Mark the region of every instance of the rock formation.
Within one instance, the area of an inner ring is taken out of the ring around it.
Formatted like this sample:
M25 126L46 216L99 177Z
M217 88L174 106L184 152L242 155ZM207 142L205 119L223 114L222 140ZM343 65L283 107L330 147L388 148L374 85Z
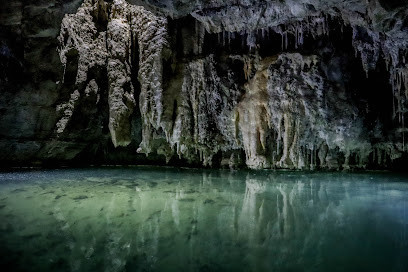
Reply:
M22 39L15 44L7 39L1 46L0 84L5 90L0 106L3 116L0 120L2 160L14 164L53 161L87 163L162 163L228 167L314 169L385 168L400 166L406 162L405 133L405 118L408 94L408 5L402 0L384 1L380 0L362 1L277 0L261 1L166 1L84 0L75 13L73 8L67 10L58 2L45 8L47 14L54 14L52 20L54 28L49 28L41 18L34 35L26 37L27 24L42 10L16 1L9 8L13 15L1 21L2 30ZM54 55L49 68L40 57L15 53L21 44L43 57L49 49L58 51L59 65ZM18 76L31 75L30 79L18 85ZM37 102L33 97L41 91L46 99ZM48 37L34 44L26 40ZM13 90L23 94L24 102ZM38 12L18 13L32 9ZM60 22L59 32L54 27Z

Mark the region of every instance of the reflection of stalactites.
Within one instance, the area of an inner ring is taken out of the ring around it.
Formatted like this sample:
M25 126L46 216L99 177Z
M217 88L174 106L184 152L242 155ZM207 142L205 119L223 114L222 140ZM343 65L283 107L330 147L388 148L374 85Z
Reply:
M79 246L78 245L75 240L71 231L71 226L64 215L60 207L59 206L55 206L52 214L55 219L57 224L55 225L57 226L61 236L64 237L64 241L66 245L69 249L70 259L70 264L71 268L80 267L80 263L78 260L78 256L75 256L75 248Z
M211 188L213 186L212 183L212 178L211 173L204 173L202 177L202 184L201 184L203 188Z
M350 199L350 186L351 186L350 182L346 182L342 184L344 188L345 193L345 197L346 199Z
M261 213L263 205L258 209L256 209L257 199L257 195L265 191L265 185L257 180L253 179L247 179L246 184L246 189L242 208L240 216L238 220L239 232L239 236L243 237L244 235L250 243L254 243L258 232L259 232L257 219L262 219Z
M171 200L171 208L173 220L175 224L177 229L179 228L180 220L180 214L178 201L181 197L182 199L182 194L183 194L182 190L178 190L177 189L175 198Z
M178 200L174 199L173 200L171 206L173 220L176 226L178 227L180 223L179 215L179 211Z
M401 221L403 225L402 229L400 231L397 235L396 245L401 248L406 248L408 245L408 201L403 201L403 206L402 212Z
M292 206L295 200L303 193L304 187L304 183L299 180L298 180L292 188L292 189L289 195L289 202L291 206Z
M118 230L114 230L109 233L108 243L106 245L104 260L105 258L105 264L107 267L106 271L119 271L123 269L126 263L126 260L130 251L130 244L126 241L122 240L123 236Z
M258 231L260 231L260 227L264 218L264 203L265 203L264 199L263 199L260 206L258 210L258 214L257 227Z
M130 250L130 243L126 240L123 239L123 233L119 230L119 226L116 224L115 215L119 208L117 202L119 200L117 196L113 195L106 210L106 216L107 242L105 246L105 253L104 255L105 263L107 267L106 271L119 271L123 269L126 263L126 260L129 254Z
M136 249L138 253L146 256L146 261L152 266L157 260L158 250L159 246L160 228L160 219L161 213L156 213L150 217L142 224L140 226L137 233L136 242Z
M158 245L160 233L160 221L158 216L155 216L152 221L151 221L149 226L149 230L152 235L151 244L151 257L154 258L157 256L158 249Z
M281 195L282 199L282 205L281 207L280 202L281 201L277 201L278 224L279 229L281 237L287 237L290 227L288 220L288 199L287 194L282 187L280 184L277 188ZM278 200L279 200L279 195L277 195Z
M292 186L292 188L288 196L288 204L292 207L296 207L300 200L303 192L304 184L304 183L299 180ZM293 209L292 211L293 221L294 223L292 224L293 232L297 231L295 222L299 222L299 221L302 217L302 215L298 213L298 209ZM303 230L298 230L301 231Z
M202 242L200 238L202 237L198 235L198 224L201 220L200 215L202 216L203 203L194 202L193 206L189 212L192 212L190 224L190 229L187 225L186 232L187 230L187 239L186 243L187 243L189 249L183 254L183 258L190 264L187 268L186 266L184 270L193 271L195 267L194 266L196 258L200 253L199 250Z
M323 203L326 203L328 201L328 197L326 188L326 184L322 184L324 183L320 184L320 188L318 192L319 201Z
M312 179L310 182L310 199L309 203L312 205L313 205L313 201L314 187L314 183Z

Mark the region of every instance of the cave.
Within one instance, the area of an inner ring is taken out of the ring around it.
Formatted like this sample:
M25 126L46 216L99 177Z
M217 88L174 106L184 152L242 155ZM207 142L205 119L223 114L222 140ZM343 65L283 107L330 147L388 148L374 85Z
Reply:
M408 271L408 175L408 131L406 119L408 111L408 2L404 0L212 0L98 0L34 1L12 0L0 8L0 266L11 271Z

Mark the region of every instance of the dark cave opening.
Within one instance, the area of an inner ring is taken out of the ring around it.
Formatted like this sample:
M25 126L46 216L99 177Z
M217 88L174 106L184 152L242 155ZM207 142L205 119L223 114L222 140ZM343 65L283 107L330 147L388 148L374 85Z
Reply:
M361 66L361 62L356 61L349 66L350 71L352 72L348 83L348 89L350 89L355 100L359 102L360 110L365 116L365 126L371 131L375 130L377 125L381 125L381 132L385 133L392 130L397 124L393 118L393 96L392 89L389 83L389 77L386 70L386 64L381 58L375 70L369 72L368 78Z
M96 27L98 32L102 32L107 30L107 28L109 17L109 7L111 4L106 1L98 1L97 5L97 9L95 9L93 16L93 21Z
M173 105L172 118L172 128L176 127L175 126L175 124L177 116L177 110L178 108L177 103L177 99L174 99Z
M5 31L0 27L0 84L7 85L11 89L21 84L22 84L22 78L24 78L24 72L23 63L18 59L23 59L23 57L15 54L21 53L18 51L24 52L24 50L17 45L19 41L19 38L11 39L9 38L11 37L15 38L9 33ZM16 50L12 50L11 48L16 48ZM5 90L9 90L9 88L4 88Z
M236 32L232 32L210 33L206 32L204 38L204 47L203 55L215 54L219 55L226 54L235 55L233 54L245 55L250 53L249 49L246 42L247 34L240 33Z
M197 21L190 15L181 18L175 19L168 18L168 25L169 43L170 41L173 56L178 59L190 58L195 56L196 52L194 52L194 45L195 39L197 35L195 28Z
M380 3L382 7L388 10L393 10L400 7L407 6L408 4L408 2L405 0L379 0Z
M77 50L73 49L71 49L66 55L66 66L65 66L63 82L65 86L71 86L75 84L77 73L78 68L79 54Z
M66 57L66 63L63 72L62 78L62 82L59 86L59 91L60 95L57 101L55 101L55 105L60 105L64 103L69 100L73 90L72 87L73 85L77 89L76 83L76 79L78 68L79 57L79 53L76 49L72 49L67 52Z
M131 70L131 82L133 86L134 90L134 94L136 102L137 106L138 105L139 97L141 89L140 83L138 79L139 67L139 45L137 39L137 38L133 32L131 32L131 53L130 57L131 63L130 62ZM136 111L139 113L140 115L140 111Z

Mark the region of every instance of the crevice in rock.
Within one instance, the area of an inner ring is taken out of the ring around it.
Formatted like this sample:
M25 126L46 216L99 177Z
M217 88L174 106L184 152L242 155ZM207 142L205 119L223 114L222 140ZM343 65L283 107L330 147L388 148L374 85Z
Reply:
M109 9L111 4L107 1L101 0L97 0L98 1L95 1L97 6L94 10L93 13L93 22L98 32L103 32L107 31L107 29L109 18Z
M67 57L66 64L64 70L64 76L63 81L64 85L68 86L72 86L75 85L76 81L77 72L78 70L79 54L78 50L74 49L70 49L66 54L66 59Z

